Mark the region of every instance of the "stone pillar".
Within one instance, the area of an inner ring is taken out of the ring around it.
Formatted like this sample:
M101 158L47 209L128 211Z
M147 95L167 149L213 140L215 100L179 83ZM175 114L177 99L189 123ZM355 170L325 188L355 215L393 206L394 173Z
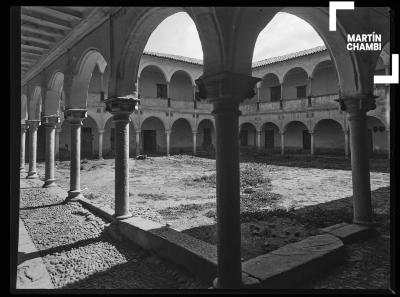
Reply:
M166 136L166 155L169 156L170 156L170 136L171 132L170 130L166 130L165 132Z
M166 82L167 90L167 98L170 98L170 82Z
M37 179L38 177L37 173L36 172L36 164L37 142L37 130L40 125L40 121L38 120L29 120L27 121L29 128L29 170L28 174L26 178L31 179Z
M308 83L307 91L308 105L309 106L311 106L312 90L312 77L308 77L307 83Z
M241 239L240 216L240 182L239 159L239 105L242 100L246 98L252 98L254 95L254 86L260 79L241 74L226 71L210 76L204 76L195 81L199 85L200 95L201 98L207 98L208 101L213 104L213 109L212 113L215 119L216 147L216 170L217 222L217 233L218 237L217 244L218 267L216 287L221 288L237 288L241 286Z
M196 101L196 85L194 85L193 88L193 101Z
M280 85L281 89L281 94L280 105L280 109L283 109L283 98L284 100L283 95L283 81Z
M87 114L87 110L83 109L69 109L64 111L64 118L69 121L70 129L70 138L71 136L70 145L70 189L68 192L68 196L65 202L70 202L77 201L81 198L83 198L80 187L80 165L81 160L80 156L81 146L81 133L82 121L86 118Z
M197 136L198 132L196 131L192 131L193 135L193 155L195 156L197 152Z
M261 137L262 131L260 130L256 130L256 137L257 135L256 140L257 150L260 151L261 151Z
M341 104L341 109L347 112L350 131L350 141L352 174L353 194L353 206L354 210L353 217L353 223L366 225L370 225L372 222L372 210L371 197L370 178L369 161L367 138L367 119L366 112L376 108L375 101L376 96L372 94L367 95L363 94L352 97L343 98L336 100Z
M313 156L314 156L315 152L315 148L314 135L314 131L310 131L309 134L310 132L310 141L311 139L310 143L311 141L310 148L310 155Z
M349 133L347 129L346 129L342 132L344 132L345 140L345 158L348 159L349 157Z
M55 158L56 160L60 160L59 149L60 138L61 128L56 128L55 131Z
M131 217L132 215L129 211L129 128L130 116L135 109L139 100L133 97L118 97L116 98L112 98L105 100L106 106L106 111L110 112L113 116L113 121L115 125L115 212L114 217L119 220L122 220Z
M21 124L21 143L20 160L20 172L25 172L25 145L26 135L26 131L28 127L28 125L26 124Z
M46 116L42 118L42 122L45 127L46 135L45 161L45 183L43 184L43 188L52 187L56 185L54 176L55 158L55 134L56 124L59 123L59 116Z
M104 130L99 130L98 133L99 146L98 155L99 160L103 160L103 140Z
M281 153L282 157L284 155L285 141L285 131L281 131L279 132L281 136Z
M141 151L140 153L140 140L141 130L137 130L135 131L136 135L135 134L136 138L135 140L136 142L136 155L140 155Z

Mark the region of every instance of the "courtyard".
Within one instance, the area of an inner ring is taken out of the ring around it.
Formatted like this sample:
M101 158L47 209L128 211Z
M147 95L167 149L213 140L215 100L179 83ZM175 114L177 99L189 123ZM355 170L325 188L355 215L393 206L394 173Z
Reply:
M242 261L270 252L290 243L296 242L319 233L324 227L352 220L352 201L351 172L348 167L350 162L342 157L317 157L308 162L306 157L255 157L245 154L241 163L241 199ZM152 254L119 239L106 236L107 222L75 203L71 206L57 205L57 198L45 194L46 189L30 189L36 193L27 195L28 188L22 190L21 217L41 256L56 288L205 288L209 286L177 267ZM215 209L215 160L185 155L176 155L167 157L148 157L142 160L130 159L130 210L134 215L155 221L214 245L217 239ZM344 262L327 273L310 281L304 288L367 288L382 289L389 287L389 211L390 179L387 159L371 159L371 181L372 199L377 235L348 245ZM114 186L114 160L81 160L81 182L83 195L99 207L108 206L113 208ZM68 190L69 182L68 161L56 162L56 182L63 190ZM143 265L147 267L145 271L161 278L159 283L146 280L136 283ZM156 272L154 265L173 271L171 279ZM40 213L32 204L44 204L42 210L50 217L39 219ZM127 268L129 273L116 284L113 276L121 275ZM38 163L38 173L41 178L44 173L44 163ZM60 217L55 208L67 208ZM78 244L71 252L65 246ZM67 229L61 232L56 228ZM47 224L50 229L42 228Z

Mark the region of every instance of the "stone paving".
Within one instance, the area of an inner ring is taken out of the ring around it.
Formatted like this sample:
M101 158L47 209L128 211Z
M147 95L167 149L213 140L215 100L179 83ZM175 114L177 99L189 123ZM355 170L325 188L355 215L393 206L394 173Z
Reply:
M33 180L21 180L20 201L20 216L48 271L54 288L75 289L183 289L209 288L209 285L200 282L183 270L141 249L130 246L109 236L104 230L108 223L90 212L79 203L62 204L67 194L58 187L46 189L39 188L43 181Z

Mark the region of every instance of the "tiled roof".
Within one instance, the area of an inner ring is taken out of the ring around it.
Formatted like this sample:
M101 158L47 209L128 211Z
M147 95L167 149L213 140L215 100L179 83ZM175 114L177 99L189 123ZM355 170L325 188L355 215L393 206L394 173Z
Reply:
M188 63L194 64L203 65L203 60L182 56L170 54L154 52L149 51L145 51L144 54L146 55L158 57L165 58L178 61L182 61Z
M299 57L321 52L326 50L326 47L324 46L320 46L301 51L280 56L270 58L259 61L252 63L252 67L255 68L267 65L292 59ZM169 59L199 65L203 65L203 60L199 59L191 58L177 55L161 53L155 52L147 51L143 53L146 55Z
M301 51L284 55L275 57L273 57L259 61L252 63L252 67L255 68L267 65L292 59L299 57L308 55L324 51L326 50L326 46L319 46L317 47L316 47Z

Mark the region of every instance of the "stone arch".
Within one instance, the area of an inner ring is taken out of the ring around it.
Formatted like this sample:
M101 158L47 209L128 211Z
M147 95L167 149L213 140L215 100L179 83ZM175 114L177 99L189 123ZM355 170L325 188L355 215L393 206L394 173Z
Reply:
M337 27L336 31L329 31L329 17L328 8L318 7L285 7L280 11L294 15L309 23L319 35L324 42L326 46L337 71L340 89L342 95L348 96L356 94L362 90L360 76L361 78L359 67L355 53L347 50L347 38L346 40L347 32L339 20L337 20Z
M314 150L315 154L343 154L345 149L345 137L343 124L335 119L329 118L324 118L315 123L313 128L314 134Z
M334 94L338 94L339 88L336 69L335 69L334 65L331 60L324 60L315 65L312 71L312 76L311 74L312 82L312 95L315 96L329 95Z
M87 96L92 75L95 68L97 66L100 73L104 73L107 63L105 59L101 53L96 49L90 48L84 52L79 60L76 65L74 72L74 76L72 80L71 93L70 91L69 101L67 104L69 108L79 108L86 109L87 105Z
M297 66L288 70L283 76L283 91L282 98L284 99L305 98L307 95L307 80L309 76L308 72L302 67L301 66ZM305 90L304 94L298 96L297 89L297 88L303 86L305 86Z
M184 72L189 78L191 82L192 86L195 86L195 79L192 74L192 73L183 68L179 67L178 68L174 68L169 74L169 78L168 81L171 81L172 77L178 72Z
M270 72L263 76L261 83L260 81L259 94L260 102L264 102L279 101L281 97L281 89L279 77L277 74ZM275 96L277 96L274 92L279 93L279 99L277 101ZM272 88L277 88L275 89L270 89ZM271 95L272 93L272 97L271 99ZM278 91L279 88L279 92Z
M161 153L166 152L166 135L165 130L166 132L165 126L166 127L165 123L159 118L155 116L148 116L142 121L141 126L141 131L142 139L141 143L142 147L142 151L145 153Z
M286 123L284 127L285 135L285 150L295 152L302 152L309 151L311 146L311 140L307 124L300 120L293 120Z
M45 103L44 107L45 107L44 113L46 116L51 115L59 114L60 112L60 106L61 98L63 90L64 79L64 75L62 72L56 71L51 77L48 83L48 89L46 93Z
M21 124L25 124L25 122L28 118L28 105L27 107L28 101L27 96L25 94L21 94Z
M29 104L28 116L29 120L40 120L41 118L42 104L42 96L41 89L39 86L35 86L32 92L30 97Z
M266 121L268 122L264 122L261 126L261 147L268 151L276 151L280 149L281 143L280 131L279 124L276 123L272 121Z
M192 127L190 122L185 118L178 118L171 124L170 147L170 153L178 153L191 152L193 148L193 144Z
M215 20L215 13L214 8L206 8L195 7L191 8L171 7L154 7L142 9L141 15L133 15L135 12L129 9L125 10L129 16L132 12L133 17L131 23L128 27L126 41L123 46L121 54L117 63L117 71L114 79L109 89L109 93L122 96L133 93L135 86L134 82L136 81L140 62L140 58L147 42L151 34L162 21L168 17L178 12L186 12L192 19L196 26L202 46L204 58L204 72L211 72L220 68L223 63L220 30Z
M183 70L177 70L172 73L172 74L170 78L170 98L176 100L188 101L192 101L194 100L193 83L194 85L193 79L187 71Z
M256 136L257 138L256 131L256 125L250 122L246 121L246 122L241 123L239 131L240 145L240 146L247 147L255 147L256 145Z
M370 153L388 153L388 134L389 132L384 120L382 120L379 116L373 115L367 115L367 120L368 138L367 143L368 141L368 148Z
M199 148L204 151L213 151L215 147L215 127L213 121L210 119L202 119L197 125L196 129L197 133L197 140L196 144L197 148Z
M142 68L139 78L139 89L138 93L141 99L146 98L158 98L156 85L159 83L168 84L166 72L159 65L153 64L149 64Z

